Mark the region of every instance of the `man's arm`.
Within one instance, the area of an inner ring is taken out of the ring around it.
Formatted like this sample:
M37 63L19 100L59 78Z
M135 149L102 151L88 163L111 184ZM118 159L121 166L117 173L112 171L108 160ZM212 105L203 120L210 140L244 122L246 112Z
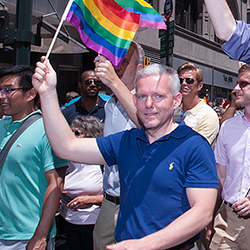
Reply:
M36 67L35 72L32 78L32 82L35 88L38 92L40 97L41 102L41 106L43 113L43 117L46 133L53 149L56 155L61 158L76 162L83 162L87 164L91 164L104 165L105 161L102 156L97 145L95 138L86 138L80 139L75 137L70 128L67 122L61 112L58 102L56 88L56 80L57 82L56 74L48 60L45 62L45 57L42 57L42 62L38 62Z
M149 235L143 238L136 240L129 240L125 241L112 245L105 247L109 250L121 250L125 249L136 250L142 250L146 249L151 250L167 249L173 247L182 243L188 240L193 237L197 234L211 221L216 200L217 194L217 190L210 188L186 188L187 195L191 208L186 212L163 229L155 233Z
M222 40L227 42L234 32L236 28L236 23L231 11L226 1L227 0L204 0L207 10L214 28L217 37Z
M33 236L29 241L26 249L29 250L37 249L38 250L45 250L46 246L46 239L48 235L49 229L59 205L59 203L63 187L64 178L66 171L67 167L62 167L60 168L51 170L45 173L47 183L47 187L44 198L42 211L39 223Z
M229 106L226 110L222 115L220 120L220 124L221 126L223 122L228 119L234 116L235 113L237 109L237 107L235 103L236 95L235 96L235 92L236 91L232 90L231 95L231 101Z
M129 90L120 79L117 75L111 62L104 57L99 55L94 60L96 68L95 69L96 76L107 86L110 88L116 97L120 102L125 110L130 119L139 127L141 127L142 126L138 118L136 108L134 104L133 97L132 93Z

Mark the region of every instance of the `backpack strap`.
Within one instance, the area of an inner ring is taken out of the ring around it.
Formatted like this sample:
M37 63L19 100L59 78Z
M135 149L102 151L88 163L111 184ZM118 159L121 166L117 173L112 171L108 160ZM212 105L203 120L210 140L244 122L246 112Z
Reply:
M37 113L35 113L27 118L19 127L7 142L4 147L0 153L0 169L2 166L3 162L4 162L7 155L9 151L13 144L20 135L33 123L37 120L41 118L42 116L41 114Z

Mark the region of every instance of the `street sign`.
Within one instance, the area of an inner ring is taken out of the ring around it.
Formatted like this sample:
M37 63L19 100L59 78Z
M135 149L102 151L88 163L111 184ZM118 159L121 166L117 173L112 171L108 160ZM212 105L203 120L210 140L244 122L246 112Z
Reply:
M167 0L165 1L164 10L164 15L166 19L167 22L171 21L170 20L171 15L172 17L173 9L173 4L172 0Z

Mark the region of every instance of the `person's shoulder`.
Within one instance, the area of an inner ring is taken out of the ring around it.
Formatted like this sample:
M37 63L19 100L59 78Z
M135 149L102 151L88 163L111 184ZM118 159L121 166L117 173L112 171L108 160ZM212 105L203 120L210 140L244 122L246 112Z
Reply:
M98 94L102 103L106 103L110 98L110 95L102 94L100 93Z
M70 119L76 111L76 104L77 102L74 103L66 107L64 107L66 108L62 110L62 113L67 120L67 122L69 118Z
M199 133L198 133L190 127L187 125L186 125L185 121L181 121L180 123L174 132L181 137L184 137L188 135L199 135Z
M239 121L241 124L241 122L243 118L243 114L239 114L239 115L234 116L230 118L229 118L223 122L220 129L223 129L224 127L237 126L238 126Z
M76 106L77 102L75 102L70 105L66 107L65 108L62 112L65 113L69 112L76 109Z
M196 109L199 114L200 117L209 117L211 119L212 117L216 119L217 120L218 120L218 116L211 106L210 106L207 104L202 100L196 105L197 108Z
M188 138L192 138L194 139L203 142L201 141L206 141L208 143L205 137L204 137L199 133L194 130L190 127L186 125L184 121L182 121L179 125L176 130L176 134L180 137L178 138L183 138L187 139Z

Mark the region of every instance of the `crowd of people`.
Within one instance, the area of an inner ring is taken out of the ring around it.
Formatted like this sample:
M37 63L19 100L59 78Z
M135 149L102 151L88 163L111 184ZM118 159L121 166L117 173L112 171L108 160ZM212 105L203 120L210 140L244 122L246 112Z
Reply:
M114 67L108 59L99 54L94 60L95 68L84 71L78 84L79 93L69 92L64 107L59 106L56 90L57 79L55 70L44 56L34 70L28 66L16 66L0 70L0 250L6 250L51 250L105 250L146 250L231 249L248 250L250 245L248 234L250 227L250 173L250 66L246 63L238 71L238 78L227 107L223 106L224 99L210 107L199 95L203 85L203 71L188 61L176 69L158 64L152 64L143 68L144 51L138 43L132 43L120 67ZM235 21L225 0L204 0L217 36L224 41L222 48L231 58L249 63L250 53L248 42L250 35L249 26L241 21ZM109 97L99 94L103 84L113 92ZM38 99L41 110L36 108Z

